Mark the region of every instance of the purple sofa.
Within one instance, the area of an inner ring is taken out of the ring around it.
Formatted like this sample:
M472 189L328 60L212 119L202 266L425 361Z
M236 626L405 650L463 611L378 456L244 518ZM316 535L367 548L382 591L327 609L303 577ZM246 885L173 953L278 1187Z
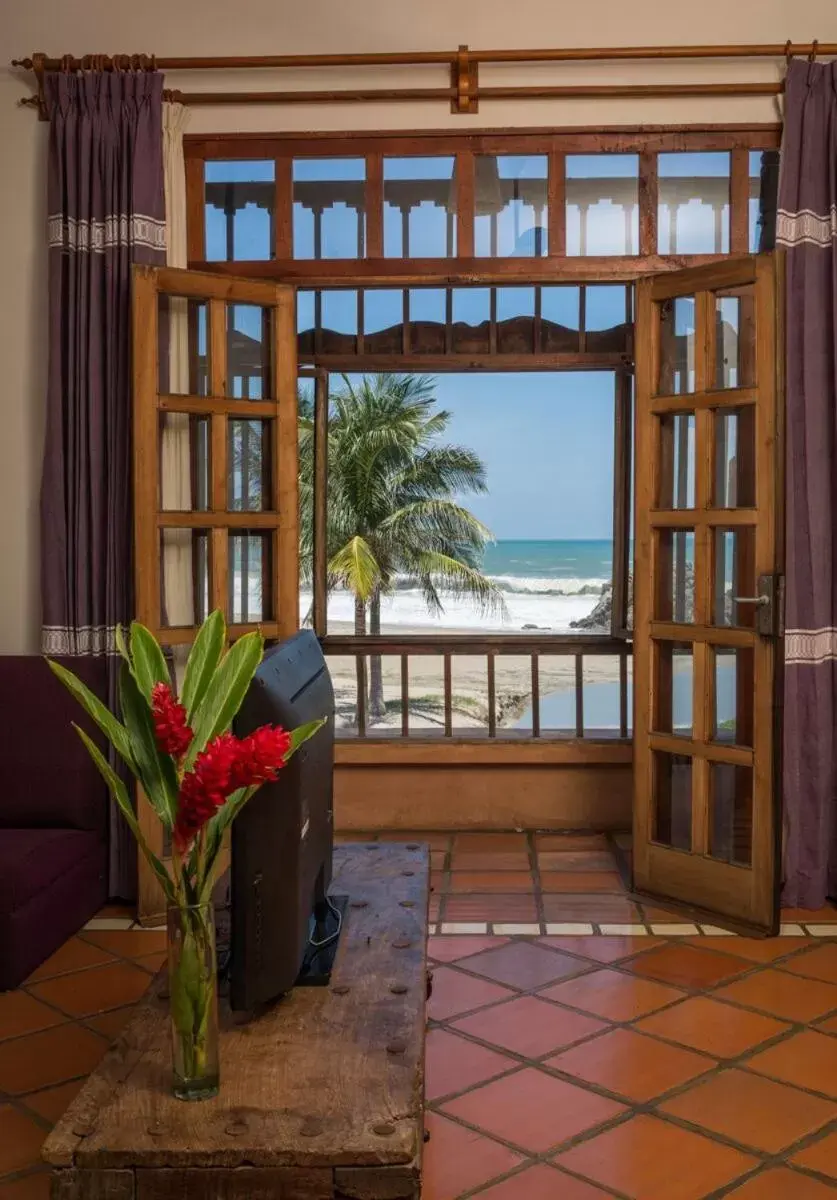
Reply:
M108 790L70 722L75 721L94 733L84 712L38 656L1 656L0 661L0 991L15 987L100 910L107 897L107 846ZM107 666L103 657L63 660L96 693L104 698Z

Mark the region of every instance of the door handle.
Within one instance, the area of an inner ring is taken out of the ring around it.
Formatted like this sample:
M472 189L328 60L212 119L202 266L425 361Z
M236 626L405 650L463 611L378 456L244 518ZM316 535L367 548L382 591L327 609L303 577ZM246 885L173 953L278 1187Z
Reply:
M778 575L760 575L756 581L758 594L754 596L732 596L734 603L751 605L755 606L755 630L764 637L777 637L781 631L781 581Z

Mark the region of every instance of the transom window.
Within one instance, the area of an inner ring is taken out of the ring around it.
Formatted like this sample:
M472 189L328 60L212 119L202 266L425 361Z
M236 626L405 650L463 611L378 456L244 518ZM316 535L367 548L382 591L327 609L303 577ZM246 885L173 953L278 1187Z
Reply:
M503 135L316 139L307 143L292 139L187 140L191 212L204 211L203 229L193 230L192 257L206 263L288 260L303 263L385 260L530 260L652 256L707 257L773 248L773 225L766 217L775 206L778 154L773 131L648 134Z

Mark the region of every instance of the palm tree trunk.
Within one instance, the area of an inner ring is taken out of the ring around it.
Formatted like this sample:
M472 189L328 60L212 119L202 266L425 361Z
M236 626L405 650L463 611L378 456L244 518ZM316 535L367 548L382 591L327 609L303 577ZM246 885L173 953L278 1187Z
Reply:
M356 689L357 695L356 726L360 729L361 717L361 707L365 702L365 679L363 665L365 660L359 654L356 658L357 678L357 685ZM359 597L355 596L355 637L366 637L366 613L365 604Z
M369 678L369 708L370 716L376 720L382 719L386 713L384 698L382 674L382 660L380 655L374 655L370 657ZM380 593L377 589L373 594L370 601L370 635L380 635L381 629Z

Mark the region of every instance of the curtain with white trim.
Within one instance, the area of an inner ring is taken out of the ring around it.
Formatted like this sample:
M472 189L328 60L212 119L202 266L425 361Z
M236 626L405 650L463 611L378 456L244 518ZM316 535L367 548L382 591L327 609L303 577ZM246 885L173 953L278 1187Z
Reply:
M791 61L787 77L776 243L786 249L786 611L783 776L784 822L783 904L808 909L819 909L828 897L837 896L837 511L837 152L837 64Z
M162 163L162 76L147 70L46 73L45 86L50 123L48 161L48 371L47 416L41 496L42 647L47 655L109 655L109 704L116 705L118 657L114 640L115 625L129 623L133 614L131 470L131 264L163 264L166 235ZM113 806L110 824L110 895L131 899L135 888L136 851L125 821Z

